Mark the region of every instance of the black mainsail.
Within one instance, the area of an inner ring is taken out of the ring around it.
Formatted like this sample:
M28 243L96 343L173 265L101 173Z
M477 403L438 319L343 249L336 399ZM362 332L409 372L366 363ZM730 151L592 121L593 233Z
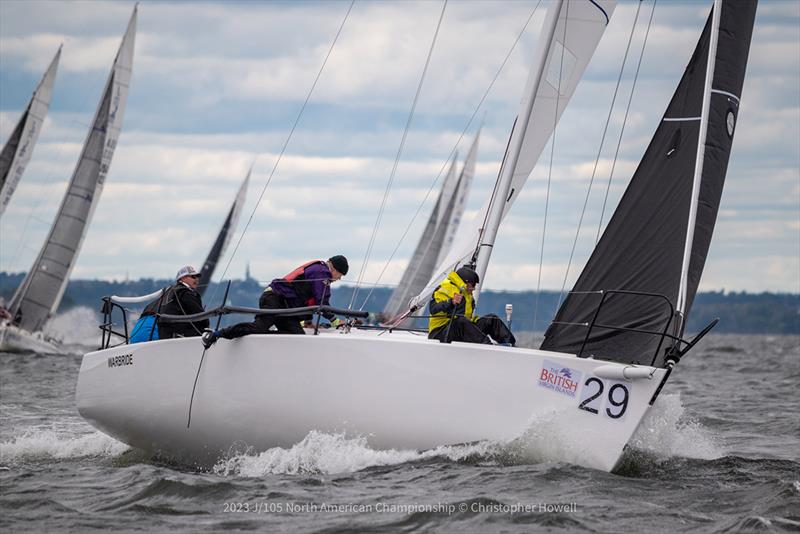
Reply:
M615 212L572 291L565 300L547 331L541 348L618 362L663 366L666 352L659 349L660 337L631 330L663 331L681 337L700 280L714 228L739 111L740 100L757 4L756 0L717 0L699 42L659 126ZM664 295L674 307L673 311L663 298L626 293L613 293L610 289ZM596 326L589 332L588 325L594 320ZM673 343L665 342L663 348L668 349Z
M238 192L216 239L201 269L201 275L197 291L203 295L211 280L215 269L220 258L224 253L233 235L237 225L246 196L247 188L252 171L252 167L248 172Z

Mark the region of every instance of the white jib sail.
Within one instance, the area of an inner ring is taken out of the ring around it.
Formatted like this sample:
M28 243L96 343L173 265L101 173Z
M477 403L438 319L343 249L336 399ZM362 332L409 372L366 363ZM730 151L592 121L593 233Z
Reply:
M482 247L479 254L479 273L483 281L484 272L499 225L515 201L542 153L602 37L616 5L616 0L559 0L551 5L545 20L536 57L529 72L529 77L498 180L494 197L501 205L489 200L479 213L470 229L460 231L450 252L436 269L426 288L413 299L415 306L425 305L434 289L453 268L469 261L478 246Z

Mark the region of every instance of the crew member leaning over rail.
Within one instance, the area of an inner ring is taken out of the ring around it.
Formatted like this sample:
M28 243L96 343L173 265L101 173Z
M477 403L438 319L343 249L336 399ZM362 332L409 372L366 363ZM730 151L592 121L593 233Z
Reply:
M429 338L445 343L456 341L474 343L491 344L490 337L500 344L513 346L516 341L510 330L500 318L492 314L480 317L474 314L474 305L473 292L479 281L479 276L472 268L465 266L450 273L434 292L429 305Z
M340 279L347 274L349 268L347 260L343 255L336 255L327 260L315 260L302 265L283 277L272 281L259 298L259 309L286 309L321 305L325 306L329 305L330 293L330 284ZM254 322L239 323L220 330L213 331L208 329L203 333L202 340L204 346L209 349L219 338L232 339L252 334L268 334L273 324L277 329L277 333L294 334L304 334L301 322L309 319L313 316L288 316L256 315ZM322 315L336 326L339 321L334 314L327 312Z

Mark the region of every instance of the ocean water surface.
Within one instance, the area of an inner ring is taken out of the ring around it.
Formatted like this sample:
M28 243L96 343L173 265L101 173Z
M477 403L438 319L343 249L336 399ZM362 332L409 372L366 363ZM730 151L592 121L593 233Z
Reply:
M558 531L636 532L641 531L763 532L800 531L800 336L710 335L678 365L669 383L633 438L619 470L610 474L569 464L567 454L522 436L509 445L487 442L424 451L371 449L364 438L312 432L294 447L226 458L207 471L163 462L95 431L77 415L73 394L84 347L75 343L72 355L0 354L0 529L6 532L82 532L101 530L194 532L239 531L485 532ZM78 312L56 324L68 343L83 340L92 334L73 325L87 319Z

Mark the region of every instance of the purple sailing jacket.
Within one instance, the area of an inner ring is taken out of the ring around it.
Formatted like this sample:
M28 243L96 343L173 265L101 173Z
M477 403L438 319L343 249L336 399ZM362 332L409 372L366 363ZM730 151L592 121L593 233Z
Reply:
M324 260L315 260L299 267L282 278L273 280L270 284L272 291L285 298L290 308L320 305L329 305L330 293L329 285L332 278L332 274Z

